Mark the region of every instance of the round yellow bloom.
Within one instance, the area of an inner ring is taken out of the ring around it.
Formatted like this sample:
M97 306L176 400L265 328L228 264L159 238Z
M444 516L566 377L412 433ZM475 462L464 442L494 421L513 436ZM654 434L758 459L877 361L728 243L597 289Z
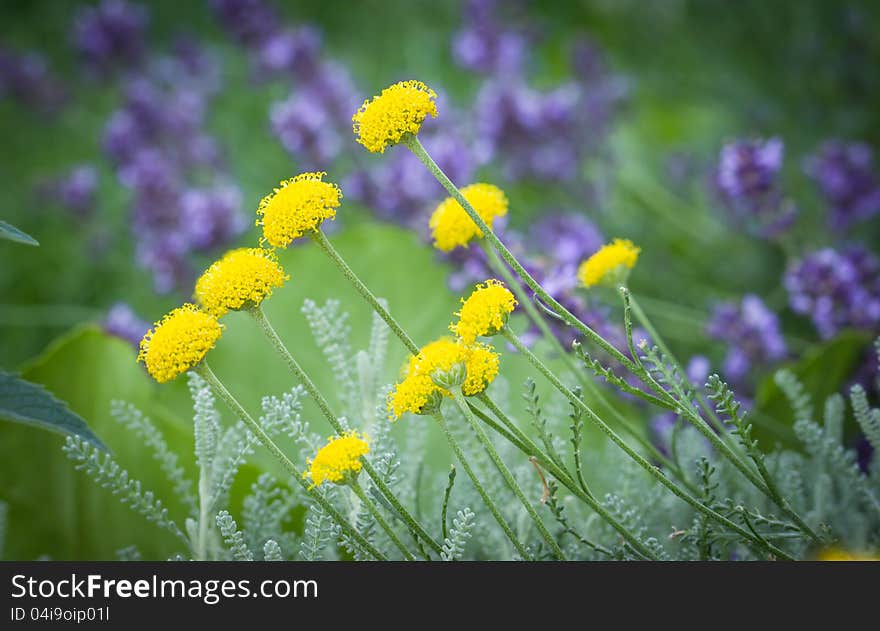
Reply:
M155 324L155 329L148 330L141 342L137 361L143 361L150 375L160 383L166 383L200 363L210 349L214 347L222 332L222 326L215 317L201 310L193 304L187 303L165 315L163 319Z
M411 80L397 83L383 90L381 94L365 101L353 117L353 131L357 137L357 141L373 153L383 153L387 147L399 143L404 134L418 134L424 120L429 114L433 117L437 117L436 93L422 82Z
M316 231L325 219L334 219L342 197L342 192L336 184L322 181L326 173L325 172L303 173L284 181L260 202L257 212L259 216L255 224L262 227L264 240L274 247L286 248L291 242L311 231Z
M483 234L464 209L454 198L449 197L437 206L430 219L429 224L435 247L446 253L460 246L466 246L474 238L482 238ZM495 218L506 215L508 210L508 200L503 191L494 185L483 183L476 183L460 189L462 194L491 229Z
M491 279L482 284L478 284L473 292L466 300L462 300L462 308L457 314L459 318L458 322L450 325L450 330L454 333L466 344L472 344L479 336L491 336L497 334L505 325L509 315L514 309L517 304L515 297L506 287L503 283L495 279Z
M403 378L389 397L389 409L397 419L406 411L422 415L434 398L439 396L452 397L451 392L437 385L432 378L435 373L450 373L460 366L464 366L464 377L461 386L464 395L472 396L480 393L492 382L499 372L499 357L490 346L480 344L470 345L448 338L442 338L423 347L417 355L410 358L403 374Z
M340 483L345 482L347 478L360 472L363 466L361 458L371 451L365 437L360 437L356 432L352 431L337 437L330 437L327 445L321 448L313 459L309 461L309 470L303 473L303 478L311 479L313 486L318 486L327 481L334 483Z
M271 295L274 288L281 287L288 278L273 253L262 248L240 248L228 252L208 268L197 281L195 287L195 298L206 311L219 318L231 311L258 306L266 298Z
M635 266L641 249L626 239L615 239L612 243L604 245L595 253L580 265L577 276L585 287L589 287L601 284L614 285L625 281L629 271Z

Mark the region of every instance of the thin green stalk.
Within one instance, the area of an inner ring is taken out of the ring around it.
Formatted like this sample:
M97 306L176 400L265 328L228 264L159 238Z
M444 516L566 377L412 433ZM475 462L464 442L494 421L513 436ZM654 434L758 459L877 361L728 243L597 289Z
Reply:
M411 354L415 355L419 352L419 348L403 329L388 310L360 279L335 249L321 230L316 230L311 233L312 238L338 267L343 274L354 286L361 295L388 325L393 332L405 345Z
M530 450L523 450L526 454L534 456L542 466L573 494L585 503L621 535L623 539L641 555L656 560L653 554L622 524L613 517L598 501L592 494L586 492L572 479L571 475L561 469L532 441L510 420L484 392L477 396L502 423L519 437Z
M193 369L198 374L209 384L217 397L222 400L226 405L248 428L257 438L281 463L292 477L305 491L318 504L328 513L346 534L354 540L368 553L378 560L387 560L387 558L373 546L319 493L303 478L303 474L261 427L226 388L204 360Z
M524 545L520 542L516 535L501 513L494 501L490 497L474 472L447 424L441 412L437 411L433 416L443 431L459 462L462 466L485 504L523 560L530 560L530 556Z
M209 514L210 506L208 469L204 462L200 467L200 472L198 488L199 492L199 505L200 503L198 537L195 548L196 558L199 560L207 560L207 543L209 528Z
M531 352L509 329L505 328L502 333L520 352L524 354L539 371L564 395L576 406L580 408L611 440L654 478L680 498L697 510L756 544L765 547L770 553L787 560L794 560L787 553L753 535L716 511L705 505L663 474L658 467L652 465L634 450L578 397L559 380L540 359Z
M353 479L348 484L379 525L386 533L395 545L402 553L407 561L415 561L414 557L399 538L383 517L378 509L357 481Z
M338 419L331 410L328 402L311 379L288 350L267 318L261 307L257 307L249 311L272 345L288 366L294 377L302 383L306 390L316 403L324 416L337 433L341 434L345 431ZM363 468L400 518L405 522L409 529L423 539L438 555L443 549L427 532L399 501L373 466L369 459L363 458Z
M564 554L551 534L548 530L521 488L506 465L500 457L496 449L471 411L467 401L460 387L451 390L455 401L499 472L502 476L510 489L512 490L534 522L540 534L558 560L565 560Z
M551 308L567 325L576 329L611 356L629 369L633 369L633 362L610 343L576 317L543 289L540 285L515 258L476 211L455 185L433 160L421 144L416 135L408 134L401 140L428 169L453 198L458 202L482 232L485 238L500 255L503 259L547 307Z

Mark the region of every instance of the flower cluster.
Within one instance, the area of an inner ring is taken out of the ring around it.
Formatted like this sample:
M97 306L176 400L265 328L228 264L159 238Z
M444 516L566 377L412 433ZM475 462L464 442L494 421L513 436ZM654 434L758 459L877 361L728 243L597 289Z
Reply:
M464 396L473 396L483 391L497 376L499 368L499 357L490 347L480 344L468 345L459 340L441 338L421 348L418 355L411 357L403 372L402 379L396 386L389 398L389 410L398 418L407 411L416 414L429 414L435 411L442 397L452 397L450 389L439 386L437 381L460 385Z
M458 201L450 196L439 204L430 218L429 226L435 247L441 251L448 252L459 247L466 247L473 238L482 238L483 234ZM508 209L508 201L504 192L494 185L483 183L476 183L462 188L460 192L491 229L495 218L506 216Z
M734 218L764 237L775 237L789 228L795 219L796 211L793 205L782 198L778 181L783 162L784 146L780 138L771 138L767 140L740 140L726 144L721 151L715 179L715 185L721 201Z
M169 381L199 364L221 336L222 326L214 317L191 304L185 304L171 311L155 324L155 328L148 331L141 342L138 360L143 362L151 376L161 384Z
M228 252L219 260L212 264L197 281L195 287L195 297L202 308L216 317L220 317L231 310L238 310L258 306L263 300L271 295L273 289L280 287L288 279L273 253L261 248L240 248Z
M325 219L334 219L342 197L341 191L336 184L323 181L324 173L303 173L281 183L273 192L262 199L257 212L259 216L256 224L262 226L264 238L273 247L287 248L292 241L318 229Z
M103 0L96 6L83 8L78 11L74 20L72 35L73 45L86 64L95 72L106 73L116 67L128 67L135 66L143 60L146 48L145 34L149 16L142 5L120 0Z
M861 247L851 247L840 251L830 248L818 250L793 263L785 273L784 284L789 296L789 303L793 311L810 317L821 337L826 339L835 335L839 330L849 327L876 332L880 326L880 261L873 255Z
M365 100L361 107L352 117L353 129L359 143L373 153L383 153L388 147L399 143L406 134L418 134L422 124L427 116L437 117L436 93L422 82L410 80L399 82L383 90L378 96Z
M822 145L817 154L806 160L806 171L814 179L830 208L830 223L833 228L841 230L875 215L880 211L880 180L875 169L872 150L868 144L856 142L848 144L838 140L831 140Z
M514 296L508 288L498 280L490 279L484 283L477 285L474 291L466 300L462 299L462 307L458 315L458 321L450 326L450 330L462 341L467 344L475 343L477 337L496 335L504 326L517 303Z
M29 107L48 112L57 110L64 101L66 94L63 85L50 71L48 64L43 56L35 52L20 53L6 48L0 48L0 99L7 98Z
M95 208L98 179L97 169L92 164L78 164L68 169L61 175L50 179L42 183L39 188L43 197L56 203L76 217L81 218L89 216Z
M787 348L780 330L778 316L769 310L758 296L748 293L739 304L728 302L717 305L707 326L707 332L713 338L727 343L728 349L722 368L725 377L735 383L741 383L751 370L757 366L768 364L784 359L787 354Z
M613 286L625 281L630 270L635 266L641 249L637 247L629 240L623 239L614 239L611 243L603 246L581 264L578 270L578 277L583 285L588 288L598 285L606 285Z
M309 469L303 473L303 477L311 480L313 486L319 486L325 482L340 484L359 473L363 467L362 457L368 454L370 450L366 436L361 436L354 432L350 432L340 436L328 438L329 442L317 452L314 458L309 461Z
M138 262L152 272L157 292L168 292L187 284L191 279L190 253L208 251L229 242L244 229L240 190L224 175L219 163L220 152L217 142L203 129L207 107L216 84L211 80L207 59L193 42L180 41L172 55L160 60L145 75L127 82L124 106L113 113L105 126L104 149L116 166L119 179L132 193L132 226Z

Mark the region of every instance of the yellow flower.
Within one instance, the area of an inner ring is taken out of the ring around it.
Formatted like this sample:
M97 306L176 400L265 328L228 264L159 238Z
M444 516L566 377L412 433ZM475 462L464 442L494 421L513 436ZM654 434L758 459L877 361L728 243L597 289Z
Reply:
M303 478L310 478L313 486L318 486L327 481L334 483L344 483L349 476L358 474L363 467L361 458L371 451L365 437L360 437L356 432L352 431L335 438L331 437L326 445L319 450L313 459L309 461L309 470L303 473Z
M387 147L398 143L405 134L418 134L424 120L429 114L433 117L438 116L435 101L436 93L422 82L411 80L397 83L383 90L381 94L365 101L353 117L353 131L357 137L357 141L373 153L383 153Z
M505 325L509 315L514 309L517 304L515 297L506 287L503 283L495 279L491 279L482 284L478 284L470 296L465 301L463 298L458 322L450 325L450 330L454 333L466 344L472 344L479 336L492 336L499 332Z
M281 287L288 278L273 253L261 248L242 248L228 251L222 258L211 265L196 282L195 296L202 308L219 318L231 310L238 310L257 306L272 293L274 288Z
M581 263L578 272L578 277L586 288L600 284L615 285L625 281L629 272L635 265L641 250L629 240L623 239L616 239L611 243L603 246L585 261Z
M257 213L259 217L255 224L262 227L264 240L274 247L286 248L291 242L311 231L317 230L325 219L334 219L342 197L341 191L336 184L322 181L326 172L301 173L293 178L281 182L278 188L261 200Z
M222 327L215 317L188 303L167 313L163 319L155 324L155 329L148 330L141 342L137 361L143 361L150 375L160 383L166 383L200 363L210 349L214 347L222 332Z
M441 396L452 397L451 392L437 385L434 381L434 377L439 374L445 377L456 373L459 368L464 367L461 386L463 394L471 396L481 393L494 379L499 372L499 357L490 346L480 344L470 345L448 338L442 338L423 347L416 356L411 357L404 371L403 378L389 397L389 409L397 419L405 412L420 414L432 411L430 404L439 401Z
M866 553L862 554L855 553L839 548L831 548L822 551L819 555L817 560L830 562L835 561L880 561L880 557L871 555Z
M435 247L444 252L448 252L460 246L466 246L474 238L482 238L483 234L464 209L454 198L450 197L438 205L431 217L429 223ZM477 183L462 188L461 193L491 229L495 218L506 215L508 210L508 200L503 191L494 185L483 183Z

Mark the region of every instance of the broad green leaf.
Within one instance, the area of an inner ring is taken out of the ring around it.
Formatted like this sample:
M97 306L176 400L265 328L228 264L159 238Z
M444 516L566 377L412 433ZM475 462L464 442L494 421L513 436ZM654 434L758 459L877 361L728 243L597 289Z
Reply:
M0 220L0 239L8 240L23 244L34 246L38 246L39 242L29 235L7 222Z
M803 384L812 397L814 408L820 415L827 397L842 390L864 352L870 347L871 337L865 333L851 331L843 333L837 337L806 352L800 360L787 366ZM755 400L753 420L756 426L756 435L760 438L764 448L769 449L778 441L793 447L797 445L792 428L793 414L786 398L770 374L759 386Z
M11 373L0 371L0 418L35 426L65 434L77 436L105 451L107 447L93 434L84 420L70 410L66 403L57 399L41 385L28 382Z

